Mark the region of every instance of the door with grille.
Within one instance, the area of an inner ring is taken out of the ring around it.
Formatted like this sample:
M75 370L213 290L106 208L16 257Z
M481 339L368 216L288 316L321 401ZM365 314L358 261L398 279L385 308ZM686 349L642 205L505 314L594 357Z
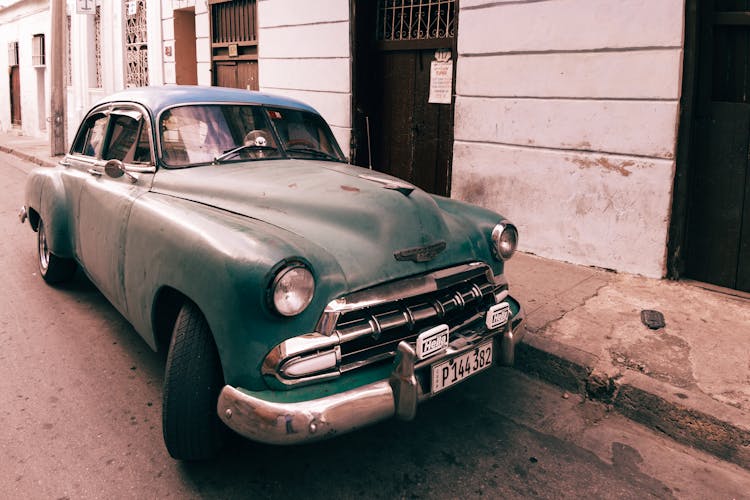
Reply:
M354 122L352 157L355 164L365 166L403 178L430 192L443 195L449 195L453 140L454 72L457 1L453 0L360 0L354 3L355 36L354 41ZM429 93L442 84L442 99L431 98ZM438 66L444 70L441 82L437 81L435 70Z
M257 5L256 0L210 0L211 27L212 73L212 84L217 86L258 90L258 50L257 27Z
M691 278L750 293L750 2L746 0L723 2L698 2L698 53L692 145L689 173L685 251L685 274Z

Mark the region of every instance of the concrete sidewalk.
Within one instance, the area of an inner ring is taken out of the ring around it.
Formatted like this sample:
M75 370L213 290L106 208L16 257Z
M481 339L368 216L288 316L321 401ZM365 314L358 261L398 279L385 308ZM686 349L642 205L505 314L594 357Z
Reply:
M559 386L565 391L579 393L606 403L625 415L683 442L750 469L750 295L710 290L699 284L650 279L564 263L521 253L508 262L507 271L512 293L524 303L528 316L526 337L518 352L516 367ZM47 141L0 132L0 150L45 166L54 166L61 159L50 157L50 147ZM666 326L652 331L640 321L643 309L657 310L664 314Z

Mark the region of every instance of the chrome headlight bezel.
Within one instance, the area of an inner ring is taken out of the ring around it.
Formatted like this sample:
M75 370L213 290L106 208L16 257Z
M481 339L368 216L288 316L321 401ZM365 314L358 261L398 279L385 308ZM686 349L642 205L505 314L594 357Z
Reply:
M284 317L295 317L305 311L312 301L315 290L315 280L312 272L307 265L298 261L292 261L282 266L276 273L269 289L269 304L273 311Z
M518 243L518 231L514 224L507 220L502 220L494 227L491 236L493 251L496 257L501 261L505 261L511 258L517 249Z

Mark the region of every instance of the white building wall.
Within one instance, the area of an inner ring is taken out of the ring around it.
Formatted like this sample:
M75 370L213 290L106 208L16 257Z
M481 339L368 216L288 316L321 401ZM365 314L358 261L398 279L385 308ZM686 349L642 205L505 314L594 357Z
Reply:
M351 101L352 97L349 7L349 0L321 0L313 2L305 0L260 0L258 4L259 42L259 84L260 90L302 100L317 109L329 123L345 154L349 154L351 130Z
M94 15L76 13L76 0L67 0L67 13L71 18L71 31L70 35L71 49L71 85L67 87L66 101L67 125L67 146L71 144L81 120L92 106L105 96L125 88L126 75L125 48L125 15L126 3L120 0L100 0L101 18L100 54L101 58L101 86L97 86L95 52L96 54ZM147 27L149 84L159 85L164 83L162 31L162 10L159 2L147 1Z
M204 0L161 0L161 32L162 41L161 52L163 71L161 81L157 84L176 84L176 77L175 56L166 56L166 50L170 47L173 55L175 46L174 15L174 10L193 8L195 15L196 68L198 85L210 86L212 82L211 65L210 19L208 2Z
M49 100L50 30L49 2L44 0L29 0L17 2L0 11L0 63L5 70L4 84L0 86L0 131L17 130L27 136L46 138L48 126L47 119L49 115ZM8 69L8 44L17 40L19 48L19 72L21 92L20 98L21 106L21 128L13 127L11 123L9 74ZM45 67L33 67L32 62L32 39L35 34L45 34L46 58Z
M605 0L582 2L575 0L544 0L532 2L486 0L461 0L459 22L452 196L497 210L515 221L521 231L521 249L554 259L659 277L663 277L673 181L683 53L684 0Z

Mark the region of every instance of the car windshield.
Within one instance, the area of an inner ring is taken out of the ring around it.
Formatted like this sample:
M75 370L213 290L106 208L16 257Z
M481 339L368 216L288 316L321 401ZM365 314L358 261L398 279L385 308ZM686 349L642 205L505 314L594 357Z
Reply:
M344 158L328 126L320 116L310 112L284 108L273 108L254 105L228 104L210 105L188 105L171 108L161 115L160 132L162 160L167 167L181 167L250 160L291 158L325 160L343 162Z

